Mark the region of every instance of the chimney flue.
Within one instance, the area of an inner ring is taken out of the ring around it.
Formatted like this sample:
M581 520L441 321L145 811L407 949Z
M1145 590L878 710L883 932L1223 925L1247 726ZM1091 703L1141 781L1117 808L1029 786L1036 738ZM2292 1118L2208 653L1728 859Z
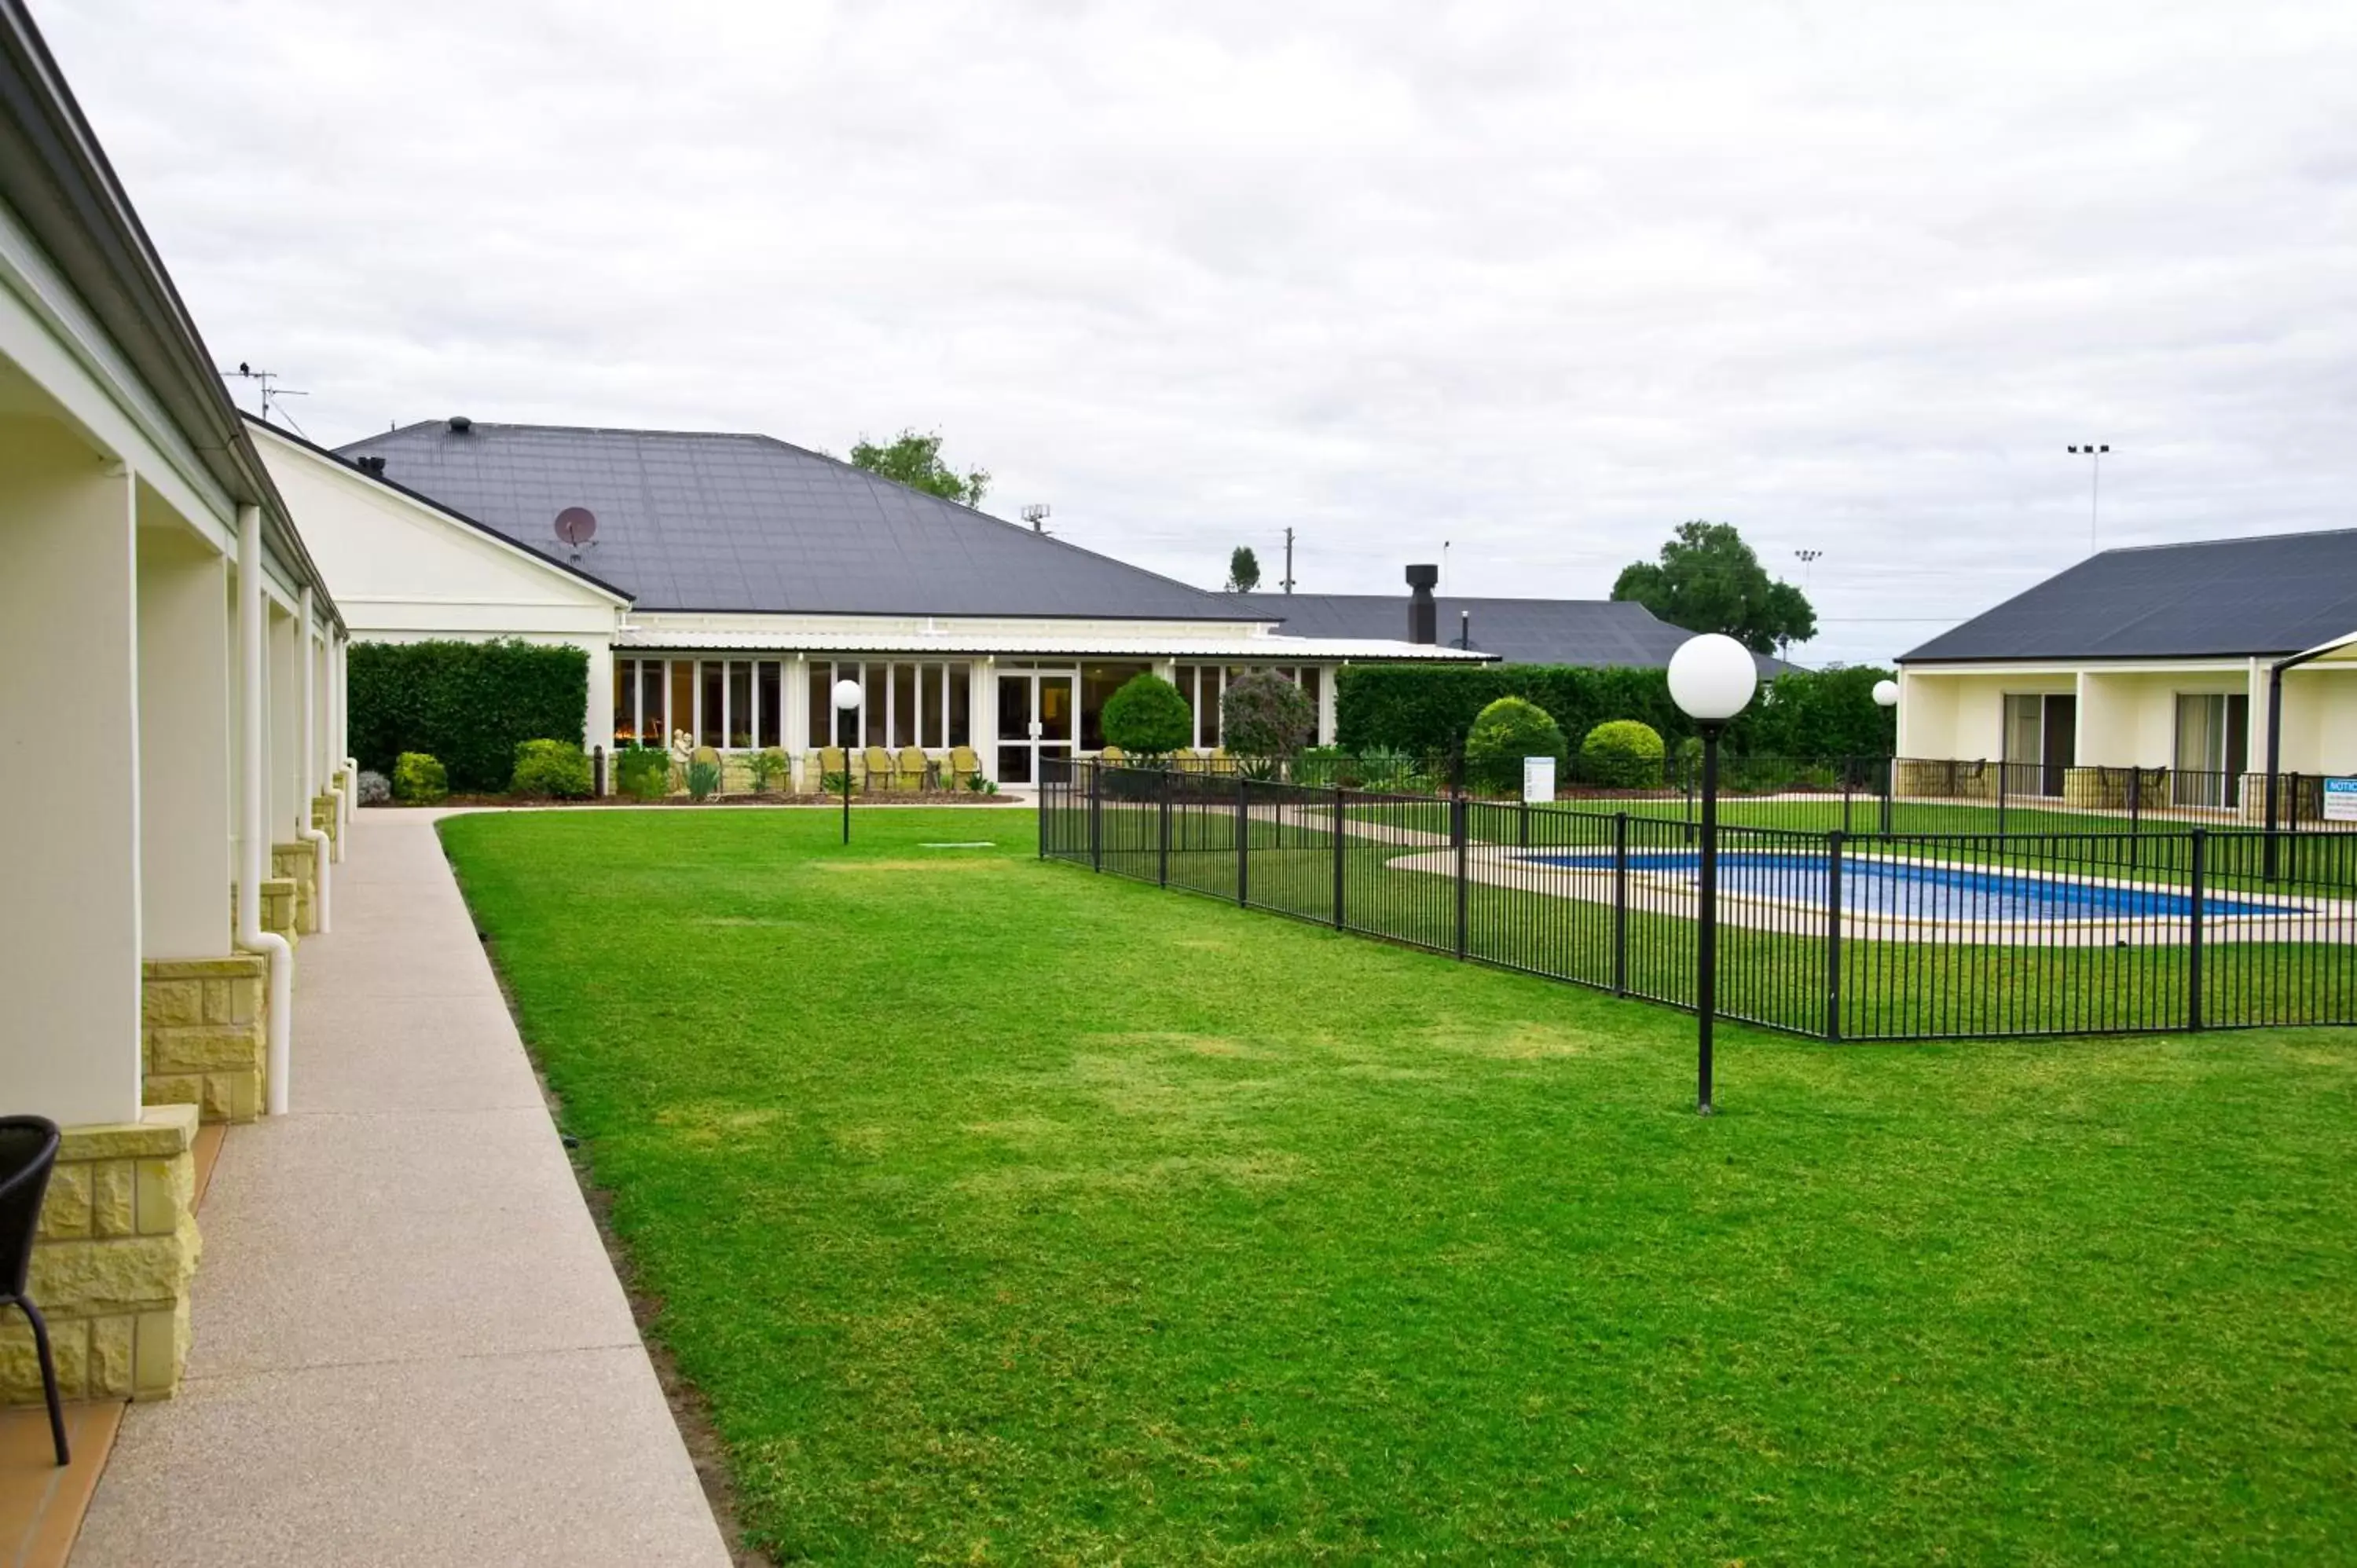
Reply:
M1437 643L1437 603L1432 594L1438 578L1437 564L1414 564L1405 567L1405 579L1412 591L1408 609L1409 642L1429 646Z

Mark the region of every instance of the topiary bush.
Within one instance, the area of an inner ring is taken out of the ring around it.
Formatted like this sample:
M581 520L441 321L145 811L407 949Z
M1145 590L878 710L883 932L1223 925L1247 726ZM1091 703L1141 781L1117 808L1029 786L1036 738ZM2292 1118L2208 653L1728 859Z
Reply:
M395 799L413 804L430 804L445 799L449 791L444 765L432 755L404 751L396 758L392 778L392 788Z
M361 767L388 771L401 752L428 753L445 762L452 789L490 793L507 788L520 743L540 736L579 736L587 707L587 654L580 648L535 646L514 640L479 642L436 640L407 644L357 642L350 646L348 670L349 723L352 753Z
M565 740L534 739L518 745L508 792L520 797L567 800L587 799L594 790L590 759L579 746Z
M1480 711L1468 732L1465 743L1465 771L1468 787L1477 789L1507 790L1520 789L1524 757L1552 757L1561 765L1566 757L1566 743L1560 726L1544 710L1523 698L1509 696L1493 701Z
M391 799L391 782L384 774L373 770L364 769L359 774L357 803L363 806L382 804Z
M1636 720L1614 720L1597 725L1585 736L1580 748L1581 774L1585 782L1607 788L1631 789L1657 787L1663 781L1665 749L1662 736L1651 726Z
M1231 753L1244 758L1284 759L1292 757L1314 738L1317 728L1317 710L1306 693L1291 680L1265 670L1250 673L1228 683L1222 705L1222 742Z
M616 752L616 787L619 792L642 801L664 799L670 791L672 759L668 751L661 747L630 746Z
M1132 678L1105 700L1100 720L1105 743L1145 759L1160 757L1189 746L1193 731L1192 712L1176 685L1147 671Z

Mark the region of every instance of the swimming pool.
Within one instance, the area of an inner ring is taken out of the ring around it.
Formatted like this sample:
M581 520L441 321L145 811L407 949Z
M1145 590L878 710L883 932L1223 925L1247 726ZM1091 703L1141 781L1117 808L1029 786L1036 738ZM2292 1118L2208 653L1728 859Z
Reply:
M2192 911L2189 895L2170 887L2125 885L2031 875L1992 868L1929 865L1861 856L1843 857L1841 899L1845 910L1924 920L1982 921L2186 918ZM1824 906L1829 879L1827 857L1815 853L1721 852L1717 860L1721 891ZM1630 871L1693 881L1698 876L1698 851L1636 852L1626 857ZM2298 915L2310 912L2302 905L2256 901L2205 893L2205 917ZM1525 864L1609 871L1615 863L1609 853L1548 853L1520 855Z

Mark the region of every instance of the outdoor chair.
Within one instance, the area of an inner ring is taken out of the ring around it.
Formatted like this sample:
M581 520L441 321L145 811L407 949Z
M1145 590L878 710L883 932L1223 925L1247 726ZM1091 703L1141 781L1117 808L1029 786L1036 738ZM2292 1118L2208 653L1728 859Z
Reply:
M11 1304L21 1308L32 1328L58 1465L69 1465L70 1455L56 1371L45 1320L27 1293L30 1256L39 1224L46 1189L61 1141L57 1124L37 1115L0 1116L0 1309Z
M895 788L908 791L920 791L927 788L931 779L931 760L922 748L911 746L901 747L897 756Z
M807 793L822 793L827 789L826 780L829 777L842 774L846 765L842 748L830 746L813 750L805 758L803 789Z
M947 787L954 789L965 788L979 773L979 760L977 753L970 746L957 746L950 748L945 762Z
M1109 744L1102 748L1099 754L1099 761L1106 766L1117 768L1125 766L1126 761L1126 755L1121 747Z
M894 768L891 755L884 746L869 746L864 749L862 789L870 792L890 788Z

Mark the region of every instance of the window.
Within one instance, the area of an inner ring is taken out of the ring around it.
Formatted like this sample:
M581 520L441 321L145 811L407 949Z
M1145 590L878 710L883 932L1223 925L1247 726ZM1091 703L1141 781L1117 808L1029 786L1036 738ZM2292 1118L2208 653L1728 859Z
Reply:
M2175 737L2172 800L2179 806L2222 808L2240 805L2241 773L2247 761L2249 733L2249 699L2246 693L2180 693L2176 697Z
M1195 746L1205 750L1221 745L1222 726L1221 705L1226 685L1255 671L1277 674L1298 684L1316 707L1320 700L1324 671L1318 666L1279 666L1274 667L1194 665L1178 665L1177 685L1195 715Z
M2008 693L2004 697L2003 786L2007 792L2061 797L2075 757L2076 695L2051 693Z
M694 732L696 685L694 678L694 662L690 660L672 660L667 661L670 685L670 700L667 719L669 728L663 738L663 744L668 745L673 735Z
M778 660L759 660L756 664L755 700L757 717L754 744L765 749L782 746L783 713L781 666Z
M946 669L947 718L946 744L951 746L972 745L969 701L970 667L963 663L952 663Z
M641 746L667 746L668 733L665 661L659 660L637 660L640 708L638 736Z
M891 746L898 747L919 745L920 687L918 666L896 663L890 666L888 725Z

